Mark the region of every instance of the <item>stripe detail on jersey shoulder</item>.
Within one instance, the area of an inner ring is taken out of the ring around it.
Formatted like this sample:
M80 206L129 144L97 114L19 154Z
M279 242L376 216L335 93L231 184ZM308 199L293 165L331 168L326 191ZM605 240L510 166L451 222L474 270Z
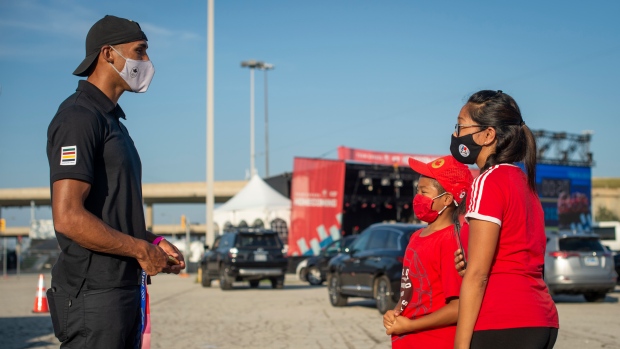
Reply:
M472 185L472 195L469 207L468 208L467 213L477 213L479 209L482 194L484 187L485 182L487 177L496 169L501 165L496 165L491 167L486 171L477 177L474 181Z
M468 224L470 223L469 219L471 218L489 222L494 223L500 226L501 227L503 222L495 217L480 214L476 212L470 212L465 215L465 219L467 220Z

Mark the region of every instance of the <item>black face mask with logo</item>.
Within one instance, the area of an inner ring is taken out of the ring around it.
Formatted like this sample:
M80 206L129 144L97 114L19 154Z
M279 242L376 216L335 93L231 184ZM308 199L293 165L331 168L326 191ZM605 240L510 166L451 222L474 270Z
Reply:
M474 141L473 136L475 134L484 131L483 129L482 131L459 137L452 135L451 140L450 150L453 157L458 161L464 164L475 164L478 156L481 151L483 146L479 145Z

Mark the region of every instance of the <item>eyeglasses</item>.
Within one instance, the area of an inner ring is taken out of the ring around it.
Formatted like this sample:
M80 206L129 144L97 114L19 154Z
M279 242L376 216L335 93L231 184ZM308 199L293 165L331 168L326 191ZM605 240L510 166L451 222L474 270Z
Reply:
M477 127L492 127L492 125L485 125L469 124L471 125L463 124L455 124L455 127L454 132L458 138L459 136L460 138L460 132L462 128Z

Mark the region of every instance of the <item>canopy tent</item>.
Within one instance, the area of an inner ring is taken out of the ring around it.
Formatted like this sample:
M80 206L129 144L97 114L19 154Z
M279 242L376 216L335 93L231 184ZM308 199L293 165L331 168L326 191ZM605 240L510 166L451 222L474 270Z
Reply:
M290 220L291 201L271 187L257 175L254 175L242 190L221 206L214 210L214 220L217 224L221 232L227 223L237 226L244 220L250 228L257 219L261 219L266 228L270 228L270 223L276 219L281 219L289 226Z

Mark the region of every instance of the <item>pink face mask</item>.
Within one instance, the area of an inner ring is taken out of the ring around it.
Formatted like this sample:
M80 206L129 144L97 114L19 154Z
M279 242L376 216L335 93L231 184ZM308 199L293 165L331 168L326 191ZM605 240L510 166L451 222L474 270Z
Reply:
M413 209L415 214L418 219L425 222L430 223L434 222L437 218L447 207L446 205L441 211L436 211L432 209L434 199L438 198L446 194L447 192L443 193L433 198L430 198L421 194L416 194L413 201Z

